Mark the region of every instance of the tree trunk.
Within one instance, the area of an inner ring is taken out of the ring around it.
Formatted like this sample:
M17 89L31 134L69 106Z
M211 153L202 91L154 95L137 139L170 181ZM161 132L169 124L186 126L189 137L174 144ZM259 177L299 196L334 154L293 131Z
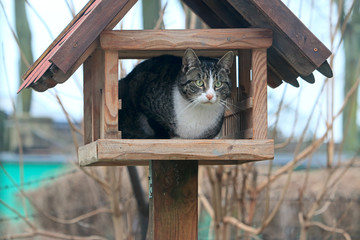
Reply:
M360 1L355 1L355 3L350 21L349 22L343 37L344 37L345 63L345 76L344 97L354 84L359 76L358 64L359 60L360 52ZM360 144L360 135L359 128L357 125L357 112L358 106L357 97L358 93L354 93L351 97L343 112L343 125L344 147L345 150L350 151L356 150Z
M16 32L19 41L20 61L19 75L20 85L22 82L21 77L26 71L30 65L33 61L31 46L31 33L25 7L25 0L16 0L15 3L16 30ZM25 114L29 114L31 106L31 99L32 93L31 89L24 89L19 96L21 98L17 101L20 104L18 108L21 113Z
M142 4L143 22L143 28L146 29L152 29L155 27L158 20L160 16L161 6L161 0L142 0Z

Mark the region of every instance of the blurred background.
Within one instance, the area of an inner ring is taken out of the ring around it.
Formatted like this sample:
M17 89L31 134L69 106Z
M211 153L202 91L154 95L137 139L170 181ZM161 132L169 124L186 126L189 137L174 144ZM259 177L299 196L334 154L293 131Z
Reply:
M227 166L199 167L199 208L199 239L360 239L360 176L359 172L360 128L359 93L360 71L360 0L283 0L292 11L333 53L329 60L335 76L330 80L315 72L316 83L311 84L299 79L300 87L296 88L285 83L275 89L268 88L268 106L269 138L275 138L275 160L253 164ZM107 168L78 168L76 150L82 143L83 100L82 91L82 70L81 66L69 80L43 93L27 89L17 94L23 73L44 51L85 5L88 0L0 0L0 239L146 239L146 218L137 202L125 168L118 167L116 171L116 183L110 182ZM150 29L155 28L170 29L203 28L208 27L179 0L139 0L115 29ZM146 201L148 168L137 168L137 174L142 186L141 190ZM117 196L122 226L114 224L114 212L110 205L113 196ZM136 61L125 61L122 76L131 70Z

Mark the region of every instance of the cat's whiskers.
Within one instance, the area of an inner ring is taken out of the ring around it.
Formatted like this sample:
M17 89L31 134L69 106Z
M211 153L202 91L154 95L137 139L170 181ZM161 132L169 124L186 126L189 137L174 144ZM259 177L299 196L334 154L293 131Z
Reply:
M197 101L191 101L185 108L184 107L180 113L179 113L180 115L185 113L187 111L192 109L199 104L198 103Z
M234 115L232 116L236 116L234 117L239 120L240 118L239 114L238 113L240 112L234 111L234 108L236 109L236 108L240 110L240 108L236 106L236 105L229 102L225 100L220 99L220 101L218 103L222 105ZM231 108L232 106L233 108Z

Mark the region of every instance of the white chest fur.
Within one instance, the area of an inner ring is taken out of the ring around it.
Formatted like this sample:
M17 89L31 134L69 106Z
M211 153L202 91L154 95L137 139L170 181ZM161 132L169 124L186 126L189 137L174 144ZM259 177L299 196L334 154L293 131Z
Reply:
M174 103L176 123L176 134L181 138L187 138L192 139L201 137L204 132L211 127L215 126L215 124L219 121L219 117L223 115L224 110L224 106L218 103L210 104L212 103L205 104L197 103L190 103L181 95L177 89L174 89Z

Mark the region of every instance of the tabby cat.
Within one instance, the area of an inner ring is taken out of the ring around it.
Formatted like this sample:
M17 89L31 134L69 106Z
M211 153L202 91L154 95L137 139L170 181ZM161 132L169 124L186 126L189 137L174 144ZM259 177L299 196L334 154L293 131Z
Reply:
M226 100L230 96L231 88L231 81L228 75L233 62L234 55L231 51L225 54L220 60L206 57L198 57L192 49L187 49L182 58L177 56L165 55L148 59L139 64L124 78L119 81L119 95L122 100L122 108L119 112L119 128L122 132L122 137L126 139L165 139L174 138L197 139L208 139L216 137L219 133L223 122Z

